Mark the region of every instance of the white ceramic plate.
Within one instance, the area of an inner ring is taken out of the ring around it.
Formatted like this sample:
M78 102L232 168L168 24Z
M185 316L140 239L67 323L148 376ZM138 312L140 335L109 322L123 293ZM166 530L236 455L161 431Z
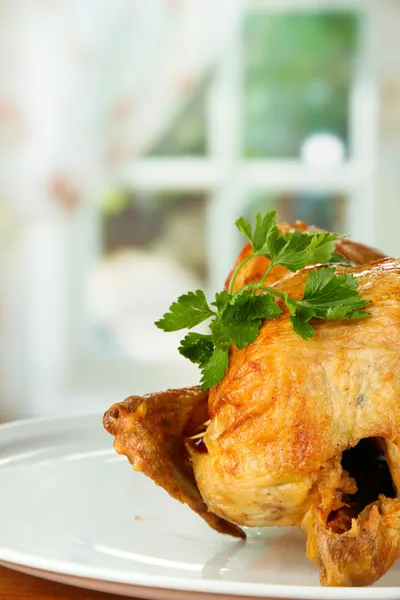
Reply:
M264 537L254 536L246 543L215 533L188 508L176 502L144 476L133 471L125 458L117 456L112 448L112 437L103 430L100 416L87 415L81 417L24 421L0 426L0 562L16 569L50 579L88 588L146 598L196 598L200 599L246 597L320 599L400 599L400 568L396 566L372 588L320 588L317 569L305 556L305 541L302 533L294 529L270 529Z

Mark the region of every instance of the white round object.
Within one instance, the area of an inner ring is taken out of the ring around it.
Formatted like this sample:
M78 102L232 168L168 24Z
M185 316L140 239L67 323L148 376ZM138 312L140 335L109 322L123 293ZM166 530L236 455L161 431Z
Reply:
M345 153L345 147L343 141L338 137L329 133L316 133L307 138L304 142L301 149L301 158L309 167L317 169L329 169L337 167L344 161Z

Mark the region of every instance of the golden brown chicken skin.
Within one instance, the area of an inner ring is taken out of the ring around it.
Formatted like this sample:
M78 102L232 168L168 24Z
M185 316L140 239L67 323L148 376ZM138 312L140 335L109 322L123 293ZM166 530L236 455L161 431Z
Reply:
M321 565L321 582L330 585L365 585L373 582L387 570L400 553L400 504L397 499L382 497L369 506L353 506L353 520L344 515L357 491L357 481L344 470L341 463L344 451L354 447L364 438L373 438L386 449L389 465L396 462L400 445L400 260L386 259L366 266L337 268L337 272L352 273L358 277L360 293L371 301L369 318L352 321L315 321L316 335L306 343L291 329L285 307L277 319L265 321L255 342L241 350L232 350L228 369L222 381L210 391L209 402L210 423L203 438L208 454L191 453L194 471L200 492L210 510L227 520L243 526L299 525L308 533L308 556ZM275 282L275 287L297 299L301 299L309 268Z

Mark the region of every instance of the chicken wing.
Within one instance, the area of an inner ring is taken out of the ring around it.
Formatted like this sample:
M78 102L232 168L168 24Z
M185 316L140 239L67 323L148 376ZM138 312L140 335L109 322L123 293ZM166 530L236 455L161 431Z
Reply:
M190 506L198 514L213 528L220 532L243 538L246 537L241 529L212 513L202 499L196 483L183 440L190 437L207 420L208 410L207 406L208 392L201 392L198 386L179 390L170 390L156 394L150 394L144 397L132 396L122 403L115 404L104 414L103 423L107 431L115 436L114 446L117 452L127 456L135 470L142 472L163 488L175 499Z

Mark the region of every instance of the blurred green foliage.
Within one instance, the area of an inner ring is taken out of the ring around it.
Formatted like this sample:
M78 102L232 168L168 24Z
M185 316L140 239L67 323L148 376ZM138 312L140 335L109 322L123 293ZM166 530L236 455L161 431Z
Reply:
M321 131L334 133L348 144L348 104L354 64L357 55L358 17L353 13L279 14L272 15L260 12L251 12L246 16L244 24L244 94L243 98L244 120L243 152L246 157L276 157L293 158L298 156L302 142L313 133Z
M117 215L126 209L130 202L130 196L127 190L123 188L117 187L109 187L104 193L101 199L101 213L103 217L110 215Z
M294 158L299 156L301 144L312 133L323 131L335 134L348 145L348 109L350 90L357 53L359 18L355 13L322 12L318 13L282 13L252 12L246 14L243 25L244 59L243 88L243 134L242 153L247 158L275 157ZM163 136L148 153L148 156L202 156L207 153L206 124L206 95L209 82L209 76L200 86Z

